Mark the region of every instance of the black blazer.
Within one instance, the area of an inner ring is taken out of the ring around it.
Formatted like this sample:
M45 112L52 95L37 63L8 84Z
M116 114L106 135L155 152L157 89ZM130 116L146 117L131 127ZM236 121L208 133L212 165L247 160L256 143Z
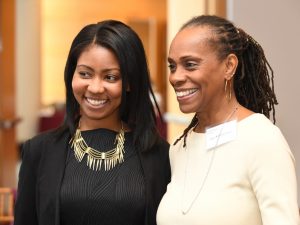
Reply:
M14 225L60 225L60 202L59 197L60 193L60 189L65 168L65 164L70 136L68 132L64 131L62 135L58 138L55 132L51 131L39 135L25 142L22 149L22 162L19 174L19 178L17 195L17 199L15 207L15 220ZM146 193L146 209L145 225L156 225L156 212L160 201L170 180L170 168L168 152L169 144L161 139L161 143L156 145L148 152L139 153L145 179Z

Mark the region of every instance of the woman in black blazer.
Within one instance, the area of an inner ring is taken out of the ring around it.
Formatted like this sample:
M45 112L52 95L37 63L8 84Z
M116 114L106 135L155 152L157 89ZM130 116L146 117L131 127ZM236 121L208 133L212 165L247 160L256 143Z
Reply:
M154 107L151 102L150 96L155 100L151 86L144 49L141 41L137 35L131 28L119 21L107 20L98 23L85 26L74 39L69 53L65 69L66 103L66 117L63 125L57 129L43 133L25 142L22 151L22 164L20 169L17 199L15 210L15 225L139 225L156 225L155 218L158 205L170 179L170 168L168 154L169 144L161 138L156 127L156 117Z

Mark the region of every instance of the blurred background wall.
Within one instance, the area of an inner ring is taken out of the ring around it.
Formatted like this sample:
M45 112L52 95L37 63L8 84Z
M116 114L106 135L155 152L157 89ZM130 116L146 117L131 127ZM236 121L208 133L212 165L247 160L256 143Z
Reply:
M278 0L253 0L249 1L243 0L227 0L227 14L228 18L234 21L236 25L241 27L250 34L261 44L264 49L266 56L274 71L275 90L279 104L276 108L276 125L280 127L287 140L296 159L296 166L298 178L298 202L300 202L300 121L300 107L299 103L300 89L300 74L299 70L300 52L300 0L288 0L284 1Z

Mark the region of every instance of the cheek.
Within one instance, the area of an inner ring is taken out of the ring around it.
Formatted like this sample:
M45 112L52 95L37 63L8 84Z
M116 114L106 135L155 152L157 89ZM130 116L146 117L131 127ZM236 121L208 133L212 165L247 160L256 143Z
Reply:
M175 85L176 81L176 79L175 74L169 73L169 82L173 87Z
M82 82L79 80L81 79L79 79L74 75L73 79L72 80L72 88L74 93L76 92L80 92L80 91L82 88Z
M82 87L81 83L79 79L76 79L75 75L72 80L72 89L75 99L76 97L77 101L82 91Z
M173 83L172 80L173 82L172 76L173 75L169 74L168 79L170 84L173 85Z
M122 83L121 83L120 84L119 83L115 89L114 94L114 96L117 98L121 98L122 94Z

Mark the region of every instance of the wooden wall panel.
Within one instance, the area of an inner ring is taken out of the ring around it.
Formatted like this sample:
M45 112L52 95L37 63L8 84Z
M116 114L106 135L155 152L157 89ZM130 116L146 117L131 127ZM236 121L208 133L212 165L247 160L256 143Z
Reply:
M15 45L14 47L15 39L15 1L4 0L0 0L0 31L1 39L0 62L0 134L0 186L16 187L16 174L15 170L17 161L17 151L14 122L15 120Z

